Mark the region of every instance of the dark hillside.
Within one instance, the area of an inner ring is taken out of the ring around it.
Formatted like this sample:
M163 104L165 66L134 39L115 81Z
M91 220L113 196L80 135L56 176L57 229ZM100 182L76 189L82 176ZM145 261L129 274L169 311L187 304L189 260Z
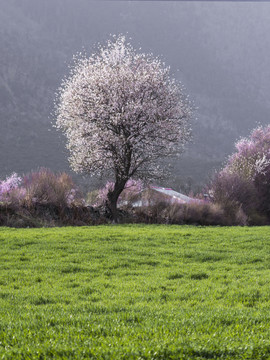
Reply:
M221 164L227 155L233 151L233 143L240 135L247 135L257 122L264 124L269 122L270 101L268 96L270 89L270 70L268 63L270 53L269 24L270 3L158 2L89 1L55 0L40 1L32 0L0 0L0 122L2 135L0 145L1 156L0 169L0 176L3 177L13 171L25 172L40 166L50 167L54 170L68 170L68 164L62 136L53 129L51 123L55 92L66 74L74 53L81 51L84 46L87 51L92 51L94 43L107 40L110 33L128 33L135 47L141 47L144 52L152 51L156 55L162 55L167 64L171 65L172 72L181 79L197 108L196 119L193 124L194 134L194 142L189 147L183 159L176 162L174 168L175 177L168 186L178 186L181 179L192 178L194 183L201 183L213 169Z

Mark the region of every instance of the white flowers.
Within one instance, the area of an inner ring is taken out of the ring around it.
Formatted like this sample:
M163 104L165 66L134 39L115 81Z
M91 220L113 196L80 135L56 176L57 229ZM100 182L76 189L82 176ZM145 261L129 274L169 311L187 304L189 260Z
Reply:
M267 159L265 154L263 154L263 156L255 161L254 167L256 175L257 174L261 174L265 175L266 173L266 169L270 164L270 159Z
M126 44L124 36L120 36L114 41L109 41L106 48L100 48L100 52L88 58L79 59L69 78L63 82L60 92L59 103L57 110L57 127L63 130L67 138L67 147L70 151L70 164L75 171L88 172L92 174L99 174L107 171L121 177L129 178L136 175L143 178L146 174L155 175L158 171L156 165L158 159L181 151L183 146L190 138L189 120L190 116L190 107L182 93L180 86L169 77L169 68L164 67L162 63L151 55L137 54L130 44Z

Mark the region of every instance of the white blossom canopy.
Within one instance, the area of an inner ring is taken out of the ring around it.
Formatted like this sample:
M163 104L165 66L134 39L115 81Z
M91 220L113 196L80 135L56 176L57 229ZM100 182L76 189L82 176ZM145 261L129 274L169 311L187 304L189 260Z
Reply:
M114 174L117 179L121 178L126 180L132 177L156 176L160 171L157 164L159 159L174 154L181 153L184 145L190 138L189 120L191 113L189 103L184 95L181 87L175 80L170 78L169 69L158 59L150 55L136 52L122 35L108 42L106 48L100 47L98 53L93 55L89 58L83 57L78 60L69 77L63 82L59 92L59 100L56 111L57 115L56 127L64 131L67 138L67 147L71 154L69 159L73 169L78 172L87 172L93 174L100 174L107 172Z

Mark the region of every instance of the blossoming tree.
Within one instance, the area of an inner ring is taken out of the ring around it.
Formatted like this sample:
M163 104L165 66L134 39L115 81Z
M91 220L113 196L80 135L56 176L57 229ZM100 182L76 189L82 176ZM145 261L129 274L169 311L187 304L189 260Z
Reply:
M266 179L270 174L270 124L264 128L260 126L252 131L249 138L243 138L238 141L235 145L237 151L229 157L228 162L222 172L233 174L237 174L244 178L251 180L255 180L257 176L261 175L266 176Z
M267 217L270 222L270 125L267 126L255 128L248 138L242 138L235 144L236 150L228 159L227 163L214 180L213 187L213 192L214 200L218 202L223 202L234 201L241 205L244 211L249 214L256 210L262 215Z
M114 185L108 194L108 206L114 219L117 217L117 200L129 178L136 178L154 177L160 174L158 160L171 155L181 153L184 145L190 138L189 120L191 113L189 103L184 95L181 87L174 79L170 78L169 69L158 59L149 54L137 53L131 45L127 43L124 36L119 36L108 42L106 47L99 46L98 52L89 58L83 57L78 59L68 78L62 82L59 93L59 99L56 112L57 116L56 126L64 132L67 138L67 147L70 152L70 164L75 171L100 175L105 173L114 177Z

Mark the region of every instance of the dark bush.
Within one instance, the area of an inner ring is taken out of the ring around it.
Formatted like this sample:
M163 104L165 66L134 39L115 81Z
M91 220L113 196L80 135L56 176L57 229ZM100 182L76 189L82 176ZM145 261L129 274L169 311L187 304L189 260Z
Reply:
M224 215L230 224L237 224L260 225L267 224L267 213L262 206L264 197L262 189L258 189L256 182L251 179L245 179L237 174L233 174L222 172L214 178L211 186L212 194L212 201L220 206L224 211ZM266 206L270 205L266 202L264 202Z
M220 205L219 205L201 201L203 202L195 202L187 204L176 204L178 203L171 204L164 202L160 202L154 205L145 207L137 208L134 211L134 222L153 223L178 224L205 225L246 225L245 217L238 216L237 220L234 220L234 223L231 223L231 219L225 216L225 212Z
M15 207L11 205L0 205L0 226L21 227L41 227L64 226L81 226L102 224L107 222L108 220L94 208L87 206L68 206L64 207L49 203L46 204L42 203L37 203L33 206L29 207L25 206Z

